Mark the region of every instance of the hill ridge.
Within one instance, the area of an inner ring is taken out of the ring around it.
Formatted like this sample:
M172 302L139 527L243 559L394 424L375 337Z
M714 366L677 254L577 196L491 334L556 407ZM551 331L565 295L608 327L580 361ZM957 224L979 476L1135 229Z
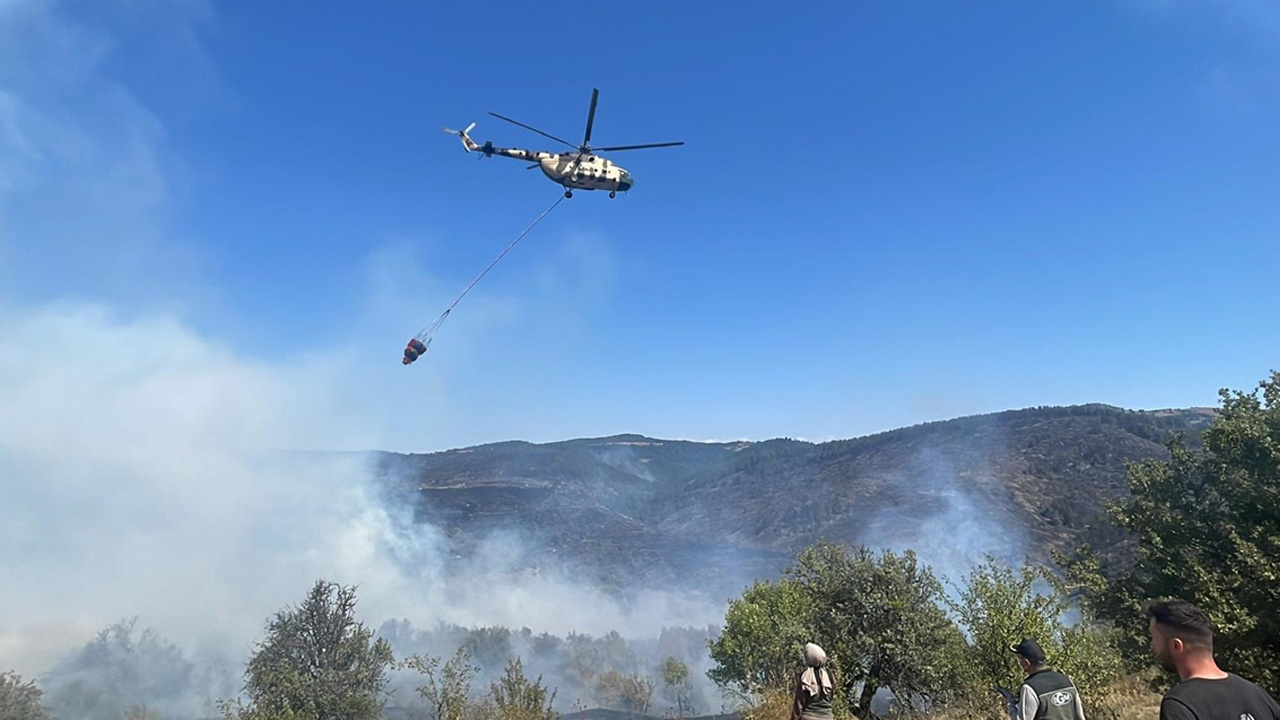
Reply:
M944 560L960 550L1041 557L1084 540L1116 541L1095 523L1104 503L1126 493L1125 463L1168 454L1164 444L1173 431L1195 441L1215 413L1207 408L1131 410L1094 402L1086 405L1034 407L929 422L858 437L815 443L786 438L728 443L669 440L631 433L540 443L509 441L423 454L380 453L378 474L414 504L417 520L437 524L463 548L496 531L519 532L527 539L531 564L553 555L610 582L701 583L710 573L732 586L747 578L773 576L799 548L820 538L841 542L916 549ZM708 569L708 558L725 567Z

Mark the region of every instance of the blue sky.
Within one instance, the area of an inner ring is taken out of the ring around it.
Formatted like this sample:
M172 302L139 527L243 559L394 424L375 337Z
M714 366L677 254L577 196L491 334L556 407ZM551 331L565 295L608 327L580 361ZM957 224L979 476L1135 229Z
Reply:
M296 376L295 368L325 364L325 408L349 402L381 429L361 438L293 436L297 445L425 450L513 438L539 441L622 432L689 438L845 437L940 418L1033 405L1103 402L1137 408L1215 404L1218 387L1250 388L1279 362L1280 244L1280 6L1264 0L1124 0L1046 3L517 3L49 2L0 0L0 309L12 324L55 308L96 307L121 332L167 317L228 361ZM614 154L638 179L627 197L581 192L561 206L458 307L425 362L403 369L399 351L559 190L515 161L469 157L439 127L478 122L474 137L509 146L545 148L544 139L485 115L495 110L571 140L580 137L592 86L602 90L593 139L598 145L686 140L686 147ZM113 361L86 347L86 366Z

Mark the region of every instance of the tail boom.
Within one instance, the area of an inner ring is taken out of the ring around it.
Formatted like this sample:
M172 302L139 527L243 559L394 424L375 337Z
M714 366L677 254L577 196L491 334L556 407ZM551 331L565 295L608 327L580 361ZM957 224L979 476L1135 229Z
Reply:
M459 136L465 151L469 152L480 152L486 157L497 155L529 162L539 162L544 159L555 158L556 154L543 151L531 150L519 148L507 148L495 147L492 142L487 141L482 144L475 142L468 133L477 125L473 122L462 130L456 130L449 128L442 128L445 132Z

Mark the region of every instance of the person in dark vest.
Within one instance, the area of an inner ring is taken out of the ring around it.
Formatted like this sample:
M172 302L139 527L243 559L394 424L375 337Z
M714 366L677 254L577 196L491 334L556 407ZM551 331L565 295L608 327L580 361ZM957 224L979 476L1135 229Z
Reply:
M1037 642L1029 638L1009 647L1027 675L1019 689L1016 707L1013 714L1014 720L1085 720L1082 703L1077 690L1072 682L1067 676L1048 667L1045 654Z
M799 675L795 692L791 720L833 720L833 684L830 673L826 668L827 658L824 649L813 643L807 643L804 648L805 670Z
M1181 681L1166 693L1161 703L1160 720L1280 720L1280 706L1267 692L1254 683L1220 669L1213 655L1213 634L1211 621L1206 613L1191 603L1181 600L1167 600L1153 603L1147 607L1152 652L1162 667L1178 674Z

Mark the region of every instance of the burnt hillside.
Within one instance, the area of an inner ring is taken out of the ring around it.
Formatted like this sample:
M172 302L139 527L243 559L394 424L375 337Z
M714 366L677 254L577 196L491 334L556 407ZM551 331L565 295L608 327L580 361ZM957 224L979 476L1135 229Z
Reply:
M1088 536L1105 502L1126 492L1125 463L1168 454L1163 444L1174 431L1194 442L1213 417L1212 409L1129 411L1100 404L1057 408L1035 408L936 422L859 438L817 444L792 440L726 443L668 441L629 435L542 444L508 442L422 455L378 454L378 473L414 505L419 520L442 526L464 554L467 544L495 529L517 529L535 544L534 557L555 557L606 578L703 585L775 574L798 549L818 539L871 544L947 542L952 523L977 524L1017 539L1038 555L1069 546Z

